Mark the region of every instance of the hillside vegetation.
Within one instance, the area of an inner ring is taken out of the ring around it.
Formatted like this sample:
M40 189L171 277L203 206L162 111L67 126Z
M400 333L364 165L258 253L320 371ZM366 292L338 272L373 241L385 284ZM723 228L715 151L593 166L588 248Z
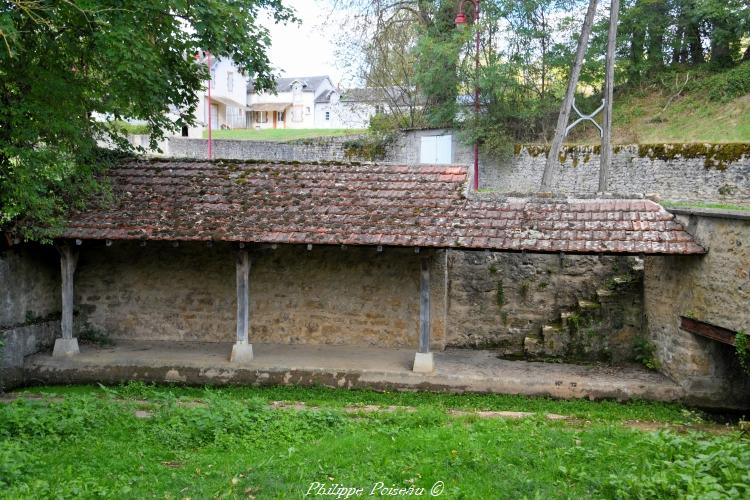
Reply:
M643 84L618 89L615 99L614 122L614 140L618 143L706 142L750 142L750 61L718 73L699 68L666 71ZM586 125L573 131L568 141L572 143L598 143L597 131L593 125ZM596 107L592 101L581 106L588 110Z

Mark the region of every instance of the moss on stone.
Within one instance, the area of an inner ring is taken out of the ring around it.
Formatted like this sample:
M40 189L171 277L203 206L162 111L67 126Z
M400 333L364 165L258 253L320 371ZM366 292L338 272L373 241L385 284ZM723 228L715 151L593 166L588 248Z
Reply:
M647 157L652 160L659 159L667 162L676 158L693 159L704 159L704 166L708 169L714 168L722 171L726 169L729 164L740 160L745 156L750 156L750 143L727 143L723 144L685 143L669 143L667 144L643 144L638 146L638 155L642 158Z

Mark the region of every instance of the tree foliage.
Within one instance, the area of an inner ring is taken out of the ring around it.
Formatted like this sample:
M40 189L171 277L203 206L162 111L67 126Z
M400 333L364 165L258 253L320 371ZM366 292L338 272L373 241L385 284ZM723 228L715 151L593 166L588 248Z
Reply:
M146 123L153 145L168 132L190 123L209 70L193 58L198 51L207 50L216 56L231 57L240 68L254 77L256 89L272 89L273 77L266 53L270 41L268 31L255 22L262 9L270 12L276 22L295 20L293 14L279 0L41 0L0 0L0 226L29 239L52 239L70 208L79 207L103 188L94 175L108 164L98 145L103 141L122 151L130 150L122 129L111 123L132 118ZM170 112L179 116L175 122L169 119Z
M501 153L514 141L547 140L553 133L560 102L563 96L587 2L582 0L482 0L479 23L471 21L472 3L466 0L464 8L471 25L462 32L456 28L453 21L459 6L459 0L349 0L348 6L359 12L378 12L381 20L361 36L374 37L401 11L407 11L415 26L415 40L410 46L416 62L413 82L426 98L425 125L460 125L468 141L479 140L486 150ZM726 69L750 58L750 4L745 0L623 0L621 7L617 52L616 86L638 86L676 68L699 68L702 73ZM600 103L603 83L609 2L602 1L580 80L578 102L583 109L595 109ZM478 85L481 91L481 113L476 120L472 112L473 88ZM474 33L480 33L480 69L474 69Z

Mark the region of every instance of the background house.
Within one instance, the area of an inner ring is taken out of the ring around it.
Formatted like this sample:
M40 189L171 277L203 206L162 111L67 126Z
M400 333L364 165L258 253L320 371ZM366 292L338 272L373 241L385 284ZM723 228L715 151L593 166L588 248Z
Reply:
M334 124L330 110L323 110L322 106L330 106L331 101L337 98L336 89L329 76L311 76L309 77L299 77L281 78L277 80L276 94L265 92L256 95L252 86L247 89L247 104L250 111L250 119L249 126L260 129L267 128L337 128Z
M200 94L195 116L196 122L195 126L183 131L181 135L192 137L202 137L203 131L207 129L210 114L212 129L244 128L248 126L247 108L246 104L247 96L247 75L237 67L231 59L211 57L211 104L208 103L208 87L207 82ZM201 53L196 60L201 64L208 64L208 57L206 53Z

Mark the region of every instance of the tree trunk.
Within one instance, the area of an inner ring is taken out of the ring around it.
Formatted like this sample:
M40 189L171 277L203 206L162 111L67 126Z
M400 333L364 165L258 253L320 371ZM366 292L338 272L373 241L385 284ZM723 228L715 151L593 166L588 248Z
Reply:
M664 65L664 36L668 26L667 25L668 15L667 17L668 7L664 0L660 0L652 4L647 28L648 32L648 41L647 50L649 71L660 70Z
M591 33L598 0L589 0L589 4L586 16L582 27L577 49L575 60L572 68L565 97L563 101L557 123L555 135L546 162L542 180L541 191L547 191L551 188L553 168L558 161L559 163L558 155L564 139L572 105L575 97L575 92L580 75L589 39Z
M701 41L701 35L699 26L695 22L691 21L687 25L685 34L691 61L694 64L700 64L705 62L705 58Z
M640 80L643 60L645 39L645 34L637 19L631 35L630 52L630 63L629 80L634 82Z

